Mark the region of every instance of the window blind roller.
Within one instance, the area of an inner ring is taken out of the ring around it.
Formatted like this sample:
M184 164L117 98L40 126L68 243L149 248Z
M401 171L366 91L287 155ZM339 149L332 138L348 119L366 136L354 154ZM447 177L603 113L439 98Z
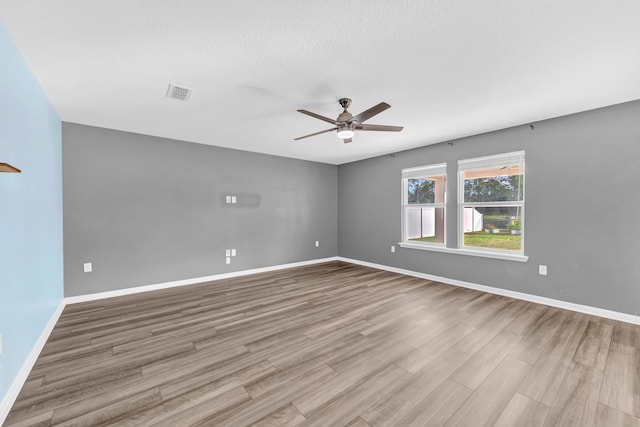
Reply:
M419 178L428 176L441 175L446 175L446 163L442 163L438 164L420 167L403 169L402 172L402 178L404 179Z
M507 153L498 155L482 157L471 159L458 161L458 170L463 171L475 169L481 169L504 166L523 164L525 159L525 151L519 151L517 152Z

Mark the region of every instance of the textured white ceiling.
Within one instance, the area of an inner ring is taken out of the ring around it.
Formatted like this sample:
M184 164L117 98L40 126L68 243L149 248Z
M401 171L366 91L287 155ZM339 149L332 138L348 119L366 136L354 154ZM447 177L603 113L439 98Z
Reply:
M336 0L215 1L211 0L0 0L0 18L63 121L72 122L264 153L337 164L636 99L640 99L640 0L396 0L392 1ZM346 146L333 132L295 142L293 138L331 127L326 123L295 112L301 108L334 118L342 111L337 102L340 97L352 97L351 113L356 114L384 100L393 106L366 123L405 126L401 133L361 132ZM188 103L164 98L169 82L195 89Z

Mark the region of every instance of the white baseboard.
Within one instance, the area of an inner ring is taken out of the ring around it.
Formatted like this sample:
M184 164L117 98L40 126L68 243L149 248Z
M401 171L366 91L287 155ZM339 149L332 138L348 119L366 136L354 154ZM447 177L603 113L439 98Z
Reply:
M25 382L40 354L52 331L64 309L66 304L63 299L60 303L52 315L45 328L42 332L12 383L5 395L0 403L0 425L3 424L8 414Z
M530 294L482 285L474 283L427 274L414 271L374 263L341 257L336 257L340 261L351 263L420 278L457 286L481 291L489 293L541 304L587 314L620 321L633 324L640 325L640 316L603 309Z
M201 277L174 281L142 286L77 296L67 297L64 300L66 304L72 304L90 301L151 291L195 284L206 282L249 275L315 264L339 260L338 257L325 258L259 268L252 269Z

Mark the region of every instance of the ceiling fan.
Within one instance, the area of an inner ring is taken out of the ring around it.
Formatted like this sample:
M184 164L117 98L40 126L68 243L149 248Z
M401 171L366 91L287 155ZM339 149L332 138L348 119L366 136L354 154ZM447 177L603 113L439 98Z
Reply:
M338 137L342 139L344 143L350 143L354 135L355 131L384 131L399 132L404 128L400 126L391 126L367 124L363 124L363 122L389 108L389 104L382 102L375 106L355 116L354 116L347 110L351 103L351 98L341 98L338 103L343 107L344 111L335 120L303 109L296 110L299 112L324 121L336 126L328 129L293 139L298 140L317 135L333 131L337 131Z

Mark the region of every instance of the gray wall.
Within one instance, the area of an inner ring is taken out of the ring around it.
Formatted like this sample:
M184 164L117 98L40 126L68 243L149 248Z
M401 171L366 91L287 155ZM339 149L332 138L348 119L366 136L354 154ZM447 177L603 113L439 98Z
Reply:
M640 314L640 167L640 100L615 106L537 123L533 132L527 125L445 143L338 166L339 237L338 252L340 256L506 289L633 314ZM457 160L525 149L526 161L525 254L530 257L527 263L401 248L393 255L389 247L401 240L401 169L446 161L449 171L447 226L449 246L456 241ZM538 264L548 265L548 276L538 276Z
M63 172L65 297L191 278L333 256L337 255L337 166L264 155L74 124L63 123ZM226 248L237 248L238 254L229 266L224 263ZM238 204L226 204L224 198L226 194L238 196ZM83 273L83 262L93 262L93 273ZM314 245L315 239L321 241L318 249Z

